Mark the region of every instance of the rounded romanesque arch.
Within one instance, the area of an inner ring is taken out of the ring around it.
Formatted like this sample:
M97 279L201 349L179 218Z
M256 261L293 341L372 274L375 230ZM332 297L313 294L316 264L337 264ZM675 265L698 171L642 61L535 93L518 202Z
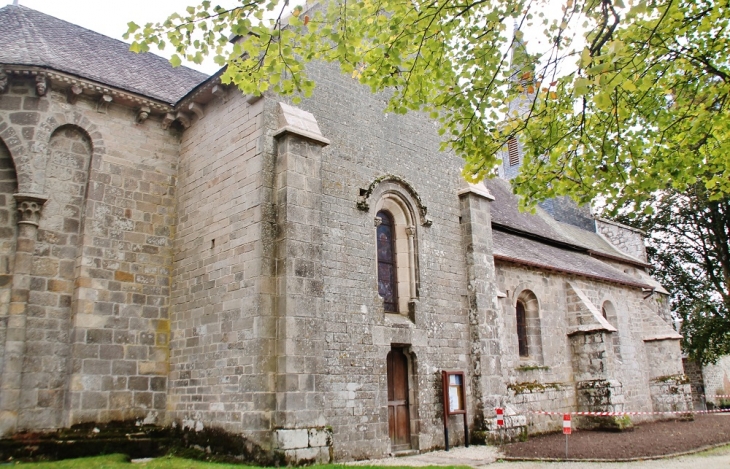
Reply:
M32 147L32 153L44 155L40 158L44 163L44 170L48 163L47 159L50 154L49 146L53 137L60 131L75 128L89 142L89 149L90 161L87 167L87 172L92 168L97 167L101 157L105 151L105 144L101 134L95 125L84 115L77 113L69 113L67 114L59 113L51 116L38 126L36 133L35 143ZM37 179L37 183L40 187L41 191L46 189L46 179L48 175L45 171L41 171Z
M372 195L374 203L368 208L374 219L376 238L375 249L377 261L378 294L383 298L385 312L407 314L414 321L415 307L419 294L418 243L418 232L415 209L416 205L409 192L397 183L390 182L378 185L377 189Z
M386 192L394 192L399 194L402 198L408 202L415 220L416 212L418 216L418 224L425 226L430 226L433 222L427 215L427 208L420 196L410 183L400 177L393 175L385 175L375 179L366 189L360 189L360 194L357 201L357 206L360 210L367 211L371 209L372 201L378 201Z
M601 306L601 313L604 319L612 326L616 328L616 332L611 332L611 340L615 359L622 363L622 358L619 333L620 329L619 328L617 312L613 302L609 300L604 300Z
M12 163L15 174L16 186L16 192L27 193L39 193L38 187L36 187L34 173L31 159L27 150L32 145L24 144L23 134L9 122L5 120L0 115L0 139L3 143L4 150Z
M540 305L538 299L532 290L525 288L516 290L512 305L514 309L515 321L515 334L516 338L518 355L521 359L534 361L538 364L543 364L543 358L541 328Z
M15 167L18 185L17 192L25 194L45 195L46 177L46 161L48 144L53 133L59 128L69 125L76 126L86 134L91 143L92 153L92 166L105 151L105 144L101 134L94 123L82 114L69 112L54 114L38 124L26 135L1 116L0 117L0 136L10 154Z
M78 235L82 216L87 188L88 174L93 151L93 143L85 130L75 125L65 124L55 129L49 138L46 150L45 182L44 191L49 197L42 214L42 229L70 235Z

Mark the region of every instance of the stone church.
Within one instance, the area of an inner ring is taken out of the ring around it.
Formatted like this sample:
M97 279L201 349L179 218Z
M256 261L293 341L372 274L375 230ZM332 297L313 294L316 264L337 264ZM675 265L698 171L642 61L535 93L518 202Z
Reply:
M444 406L467 413L447 416L451 445L465 444L462 417L466 419L472 442L488 440L496 432L495 407L505 408L510 435L560 429L560 419L537 411L686 411L689 389L683 374L679 336L671 326L666 291L648 275L642 232L601 219L563 199L548 200L533 214L519 212L508 181L520 164L520 142L508 143L498 177L477 186L462 181L460 159L440 151L435 124L424 116L384 114L385 100L326 64L310 67L318 86L313 97L295 107L278 95L246 96L210 77L154 56L130 54L126 44L19 5L0 8L0 437L7 438L24 431L41 432L92 422L128 421L200 431L215 427L292 461L349 460L444 448ZM442 371L460 371L447 383L463 392L456 401L443 387ZM606 424L587 418L578 425Z

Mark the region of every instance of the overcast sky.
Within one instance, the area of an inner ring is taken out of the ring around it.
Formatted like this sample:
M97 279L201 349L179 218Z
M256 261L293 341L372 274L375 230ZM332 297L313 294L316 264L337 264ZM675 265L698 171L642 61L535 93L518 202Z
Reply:
M122 35L127 29L126 25L130 20L142 25L148 22L157 22L166 19L168 15L176 11L183 12L188 5L197 4L198 0L18 0L19 4L117 39L123 40ZM218 66L210 61L199 66L194 64L184 64L190 67L211 74L218 70ZM0 6L13 3L13 0L0 0ZM221 5L232 2L220 1ZM166 54L155 51L159 55Z
M150 22L159 22L164 20L173 12L183 12L188 5L198 4L201 0L18 0L19 4L73 23L116 39L123 40L122 35L127 29L127 23L133 21L140 25ZM208 74L214 74L220 68L209 59L201 65L189 63L183 64ZM229 6L239 3L235 0L217 0L223 6ZM155 50L155 53L169 58L171 51L167 53ZM0 6L13 3L13 0L0 0ZM291 0L290 4L304 3L300 0ZM554 0L556 4L560 4L563 0ZM559 13L560 9L556 8L552 13Z

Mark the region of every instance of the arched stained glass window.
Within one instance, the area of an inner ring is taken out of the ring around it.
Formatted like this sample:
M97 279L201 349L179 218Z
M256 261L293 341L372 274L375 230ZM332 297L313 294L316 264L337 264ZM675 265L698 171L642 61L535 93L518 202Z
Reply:
M516 305L516 316L517 330L519 354L520 357L529 357L527 330L527 319L525 307L522 301L518 301Z
M397 283L396 269L397 271L394 241L394 224L393 219L389 213L384 211L378 211L377 216L382 221L377 228L377 248L378 270L378 292L384 301L384 308L386 312L398 312Z

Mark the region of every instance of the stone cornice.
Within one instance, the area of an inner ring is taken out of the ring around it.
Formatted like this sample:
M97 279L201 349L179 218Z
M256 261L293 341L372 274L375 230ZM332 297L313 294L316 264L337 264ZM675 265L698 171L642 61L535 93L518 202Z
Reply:
M219 96L219 90L213 89L217 87L220 89L225 86L221 84L220 76L217 73L206 80L193 89L175 104L175 110L187 110L191 104L196 103L209 101L211 96Z
M101 95L109 95L117 102L128 105L130 107L148 107L152 112L163 113L171 112L174 109L172 105L148 97L104 85L96 82L60 72L40 67L31 66L1 65L0 72L4 72L9 77L45 77L54 83L68 86L70 87L75 86L81 88L81 93L94 96Z

